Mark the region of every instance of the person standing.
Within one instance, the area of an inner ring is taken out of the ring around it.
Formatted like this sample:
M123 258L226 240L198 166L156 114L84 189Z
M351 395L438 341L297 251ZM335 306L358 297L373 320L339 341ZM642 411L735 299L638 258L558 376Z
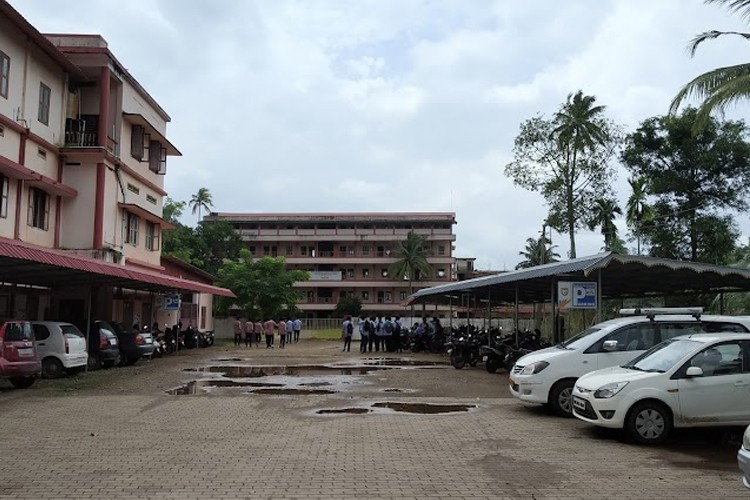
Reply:
M240 347L242 339L243 327L242 323L239 317L237 317L234 323L234 341L235 347Z
M279 333L280 348L284 348L285 347L286 337L286 322L282 319L280 319L277 324L278 333Z
M366 316L360 316L358 323L358 328L361 339L360 340L360 353L365 353L367 350L367 346L369 337L370 329L369 322Z
M299 340L302 324L301 320L299 318L295 318L293 324L294 339L295 343L299 341Z
M382 319L377 317L377 323L375 327L375 337L376 335L375 344L375 348L376 352L380 351L382 346L383 351L385 351L385 345L384 341L385 337L384 325Z
M272 319L268 319L263 325L263 329L265 333L266 341L266 348L273 348L274 332L274 328L276 328L276 322Z
M351 345L351 341L353 334L354 330L350 315L347 315L342 325L342 336L344 340L344 347L341 352L345 351L350 352Z
M247 320L244 326L245 338L245 347L252 347L255 326L254 322L249 319Z
M263 333L263 323L259 321L257 321L254 325L254 332L256 348L259 348L259 344L261 340L261 337Z
M396 315L394 322L394 338L395 348L396 352L403 352L402 330L400 317Z
M294 323L292 319L291 318L287 320L286 325L287 344L291 344L293 340L293 335Z
M368 352L372 352L374 346L376 342L376 337L375 333L376 327L376 317L370 317L368 321L369 328L368 337Z

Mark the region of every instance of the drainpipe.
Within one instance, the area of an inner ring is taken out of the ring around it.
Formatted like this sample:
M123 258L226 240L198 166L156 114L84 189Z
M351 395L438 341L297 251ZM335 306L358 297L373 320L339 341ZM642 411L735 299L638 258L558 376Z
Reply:
M56 215L54 235L54 242L53 247L57 249L60 245L59 246L61 228L60 227L61 222L62 200L62 196L56 196ZM63 175L63 158L61 154L58 158L58 162L57 181L62 183Z
M97 163L96 172L96 186L95 203L94 224L93 247L95 249L101 249L103 246L103 220L106 171L105 163Z
M22 200L25 184L22 179L18 179L16 185L16 211L14 229L14 239L20 240L20 225L22 204ZM20 139L19 152L18 156L19 160L19 164L23 166L25 164L26 146L29 131L28 127L21 135Z

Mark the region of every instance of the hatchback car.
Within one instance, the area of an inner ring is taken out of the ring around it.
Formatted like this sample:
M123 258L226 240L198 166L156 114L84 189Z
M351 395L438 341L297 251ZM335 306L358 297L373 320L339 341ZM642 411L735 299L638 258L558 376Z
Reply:
M145 331L139 332L127 327L120 322L108 322L117 336L120 352L121 363L125 365L131 365L135 363L142 357L152 357L154 349L152 333Z
M613 367L588 373L577 380L573 393L573 414L580 419L602 427L624 429L637 443L654 444L662 442L674 428L749 425L750 421L750 333L719 333L683 336L665 341L620 367Z
M681 335L695 333L725 331L750 332L750 317L702 315L702 308L650 308L652 309L622 310L621 314L629 315L600 323L555 346L536 351L520 358L512 368L509 379L510 391L513 396L525 402L548 404L553 413L568 417L572 416L571 397L574 384L577 378L591 371L608 367L622 365L662 341Z
M88 369L93 370L101 368L109 368L120 363L120 356L119 343L114 329L108 322L98 320L92 322L88 333L89 337L88 350Z
M77 327L69 323L48 321L42 322L31 322L36 346L42 366L42 375L47 378L56 378L66 372L70 374L78 373L85 368L87 356L85 336Z
M745 487L750 489L750 425L745 430L741 447L738 453L738 465L743 474L742 480Z
M41 364L33 340L33 330L30 323L26 321L8 321L0 324L0 377L8 379L12 385L18 388L29 388L41 373Z

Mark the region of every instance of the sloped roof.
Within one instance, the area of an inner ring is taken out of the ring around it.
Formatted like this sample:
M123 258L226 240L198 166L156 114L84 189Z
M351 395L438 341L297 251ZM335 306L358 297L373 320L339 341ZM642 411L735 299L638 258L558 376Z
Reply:
M608 252L600 254L462 281L419 290L409 298L409 302L420 303L444 303L457 300L461 294L469 293L484 298L489 296L492 302L515 302L517 287L519 302L524 303L549 301L552 291L558 281L597 281L601 273L602 298L621 298L697 292L750 291L750 270L700 263L642 256L620 255Z

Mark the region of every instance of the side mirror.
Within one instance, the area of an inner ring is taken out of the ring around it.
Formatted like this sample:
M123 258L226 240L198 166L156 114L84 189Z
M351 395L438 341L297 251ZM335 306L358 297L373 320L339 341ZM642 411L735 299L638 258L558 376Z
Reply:
M616 351L618 347L618 341L614 340L608 340L603 343L602 349L603 351L608 352Z
M702 377L704 374L703 370L700 367L696 366L691 366L687 368L686 373L686 377L689 378L698 377Z

